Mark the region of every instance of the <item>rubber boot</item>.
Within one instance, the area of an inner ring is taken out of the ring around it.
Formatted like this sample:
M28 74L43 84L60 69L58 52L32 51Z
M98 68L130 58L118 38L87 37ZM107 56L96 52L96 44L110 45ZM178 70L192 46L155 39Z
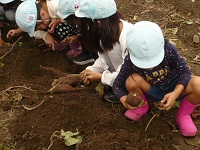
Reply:
M147 103L145 105L137 109L133 110L127 110L124 115L125 115L125 117L134 121L137 122L144 116L147 114L149 108L149 104ZM144 94L142 94L142 98L146 103L147 101L147 99Z
M181 102L176 115L176 121L179 126L180 131L183 136L195 136L197 132L197 129L193 122L191 117L190 115L198 105L194 105L189 102L186 97L181 101Z
M74 43L69 43L70 50L66 53L66 56L70 59L72 59L77 56L82 52L82 47L80 42L72 42Z

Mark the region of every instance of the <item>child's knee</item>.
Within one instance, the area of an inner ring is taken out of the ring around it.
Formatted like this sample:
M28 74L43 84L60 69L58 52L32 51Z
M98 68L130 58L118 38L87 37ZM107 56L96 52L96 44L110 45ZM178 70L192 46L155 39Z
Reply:
M126 89L130 92L136 90L138 87L138 85L135 81L132 76L129 76L126 81Z
M193 76L190 81L189 84L191 84L192 88L195 89L199 89L200 90L199 86L200 88L200 77L198 76Z
M193 91L197 93L200 98L200 87L199 89L200 85L200 77L199 76L195 76L193 80L192 87Z
M195 97L200 97L200 87L199 89L200 85L200 77L198 76L193 76L189 82L186 88L183 93L187 95L190 94L188 95L192 94L194 96L195 94Z

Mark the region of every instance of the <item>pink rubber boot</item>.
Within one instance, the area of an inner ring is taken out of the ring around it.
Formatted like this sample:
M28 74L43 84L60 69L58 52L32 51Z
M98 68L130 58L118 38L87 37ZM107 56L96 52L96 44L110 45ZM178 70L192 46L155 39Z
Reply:
M66 56L70 59L72 59L77 56L82 52L82 47L80 42L79 41L77 42L69 43L69 47L71 48L66 54Z
M181 101L177 114L176 115L176 121L179 126L180 131L183 136L195 136L197 132L197 129L193 122L191 117L190 115L198 105L194 105L189 102L186 97Z
M134 121L137 122L144 116L147 114L149 108L149 104L147 103L145 105L137 109L133 110L127 110L124 115L125 115L125 117ZM142 94L142 97L145 102L147 102L147 98L146 98L144 94Z

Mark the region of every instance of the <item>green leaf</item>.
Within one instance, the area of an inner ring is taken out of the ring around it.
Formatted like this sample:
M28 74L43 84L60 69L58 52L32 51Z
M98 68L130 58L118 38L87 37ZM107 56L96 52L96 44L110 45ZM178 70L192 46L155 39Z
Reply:
M70 137L65 140L65 144L68 146L74 145L75 144L83 142L82 141L82 137L80 136L75 136L77 137L72 138L74 137Z
M199 36L198 35L194 35L193 38L193 42L195 43L199 43L200 41Z
M78 135L80 133L78 131L73 133L74 132L69 131L63 132L65 131L61 130L61 136L65 138L67 138Z
M23 44L23 42L18 42L18 46L22 46Z
M172 28L172 32L174 35L178 32L178 28Z
M103 95L104 91L104 86L100 81L97 86L96 85L95 89L100 95Z
M0 62L0 68L4 66L4 63Z
M193 24L193 21L189 20L184 22L189 25Z
M66 145L69 146L79 143L81 143L83 138L82 136L79 136L79 132L78 131L73 133L74 132L68 131L65 132L64 130L61 130L61 136L64 140Z
M0 150L9 150L11 149L7 147L2 144L0 144Z
M10 148L6 147L4 147L4 150L10 150Z

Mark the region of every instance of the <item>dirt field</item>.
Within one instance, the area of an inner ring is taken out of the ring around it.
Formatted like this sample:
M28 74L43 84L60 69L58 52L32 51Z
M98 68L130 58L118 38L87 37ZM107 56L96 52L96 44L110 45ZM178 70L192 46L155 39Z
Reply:
M147 150L200 150L200 136L199 131L196 137L190 138L185 138L180 134L175 122L174 116L177 110L177 106L166 112L161 112L159 116L152 119L156 112L153 106L147 115L138 123L134 123L126 119L123 114L127 110L120 104L112 104L104 101L95 89L96 83L86 86L85 90L76 92L71 92L60 94L52 94L46 92L51 88L51 84L55 77L50 73L40 69L41 65L58 69L64 72L76 74L80 73L86 66L78 66L67 60L66 56L61 52L46 51L42 48L38 48L34 40L29 38L27 34L23 34L21 39L14 47L0 48L0 132L0 150L6 148L14 150L47 150L50 145L50 150ZM186 60L191 69L195 75L200 75L200 55L198 38L200 33L200 1L184 0L185 1L175 0L171 1L167 0L116 0L118 6L118 10L123 13L127 21L134 23L140 20L147 20L156 22L162 27L165 37L175 44L178 48L180 53ZM51 138L55 131L60 131L62 130L75 132L78 130L83 138L82 143L75 146L66 146L64 142L57 137ZM193 120L200 130L200 122L198 117ZM11 41L3 37L8 42L16 41L19 37L17 37ZM5 35L8 29L3 29L3 35Z

